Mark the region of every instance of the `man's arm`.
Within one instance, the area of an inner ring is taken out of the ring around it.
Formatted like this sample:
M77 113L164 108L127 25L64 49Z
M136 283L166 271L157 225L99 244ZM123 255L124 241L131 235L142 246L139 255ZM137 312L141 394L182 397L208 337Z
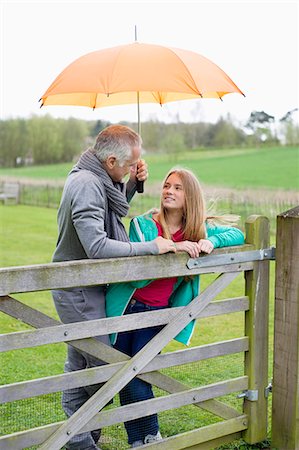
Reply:
M105 214L108 207L105 196L103 192L103 187L100 183L96 183L91 179L86 179L77 185L73 198L72 207L72 220L76 231L82 245L88 257L92 259L142 255L151 254L158 254L159 250L158 246L154 241L143 243L136 243L117 241L108 237L105 228ZM118 226L123 226L120 222Z

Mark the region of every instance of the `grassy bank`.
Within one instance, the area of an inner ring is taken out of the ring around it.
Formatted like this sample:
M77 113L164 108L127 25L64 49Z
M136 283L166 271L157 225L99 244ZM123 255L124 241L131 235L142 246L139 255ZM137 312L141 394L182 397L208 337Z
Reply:
M144 156L149 166L150 176L147 183L149 187L153 184L162 180L169 169L176 164L192 169L203 183L209 185L230 187L235 189L260 188L290 190L296 190L299 186L298 174L299 160L299 153L297 148L293 147L266 147L268 148L240 149L203 150L185 152L177 154L148 154ZM63 182L69 171L72 167L73 163L0 169L0 178L7 177L25 178L35 180L52 180L56 182Z
M295 206L299 201L299 178L298 174L299 160L299 153L297 148L289 147L278 147L276 148L242 149L202 150L177 154L146 154L150 175L145 185L145 194L134 196L129 213L131 217L146 211L151 208L159 206L159 194L162 180L169 169L175 165L179 165L190 168L196 173L203 185L207 200L209 205L214 204L214 212L240 214L243 226L246 218L252 214L260 214L265 215L271 219L272 230L275 231L276 215ZM55 165L0 169L0 183L5 179L13 178L19 180L21 184L20 204L54 208L58 208L65 179L73 163Z

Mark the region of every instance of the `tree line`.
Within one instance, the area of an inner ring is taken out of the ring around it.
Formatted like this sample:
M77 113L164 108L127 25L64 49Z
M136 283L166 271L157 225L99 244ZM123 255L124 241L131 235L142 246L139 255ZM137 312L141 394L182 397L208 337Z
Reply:
M167 124L154 120L142 123L142 131L143 145L146 151L156 152L160 151L174 153L192 149L249 147L267 145L299 145L299 128L293 117L297 109L287 112L277 125L273 116L261 111L252 112L246 124L237 126L231 119L229 115L225 118L221 117L216 123L199 122L195 123L183 123L178 120L174 123ZM69 162L82 153L88 146L92 145L97 134L111 123L103 121L87 121L73 118L65 119L56 119L48 115L40 117L35 115L27 119L19 118L0 121L0 166L5 167L12 167L20 165L37 164L35 165ZM137 129L137 123L122 122L121 123Z

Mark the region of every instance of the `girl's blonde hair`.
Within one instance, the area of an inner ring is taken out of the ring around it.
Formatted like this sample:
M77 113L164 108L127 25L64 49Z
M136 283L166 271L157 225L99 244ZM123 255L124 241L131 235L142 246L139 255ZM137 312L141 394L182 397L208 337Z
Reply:
M206 238L206 221L214 225L218 224L235 225L238 221L240 216L232 215L225 215L221 216L211 215L207 215L206 203L202 189L198 179L191 170L183 168L172 168L168 173L165 178L162 186L164 186L170 175L177 174L181 181L185 197L185 203L183 209L183 213L182 226L185 240L196 241ZM163 237L171 239L171 234L167 222L167 209L163 207L162 198L158 215L158 219L163 229Z

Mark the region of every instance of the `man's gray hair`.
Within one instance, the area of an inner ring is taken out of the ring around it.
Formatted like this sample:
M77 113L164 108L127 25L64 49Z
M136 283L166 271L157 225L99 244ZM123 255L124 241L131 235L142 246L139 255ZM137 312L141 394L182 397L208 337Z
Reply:
M142 143L141 137L133 130L127 126L119 125L111 125L104 129L98 134L93 150L97 158L102 162L106 161L109 156L114 156L121 167L132 157L132 151L133 147L141 147Z

